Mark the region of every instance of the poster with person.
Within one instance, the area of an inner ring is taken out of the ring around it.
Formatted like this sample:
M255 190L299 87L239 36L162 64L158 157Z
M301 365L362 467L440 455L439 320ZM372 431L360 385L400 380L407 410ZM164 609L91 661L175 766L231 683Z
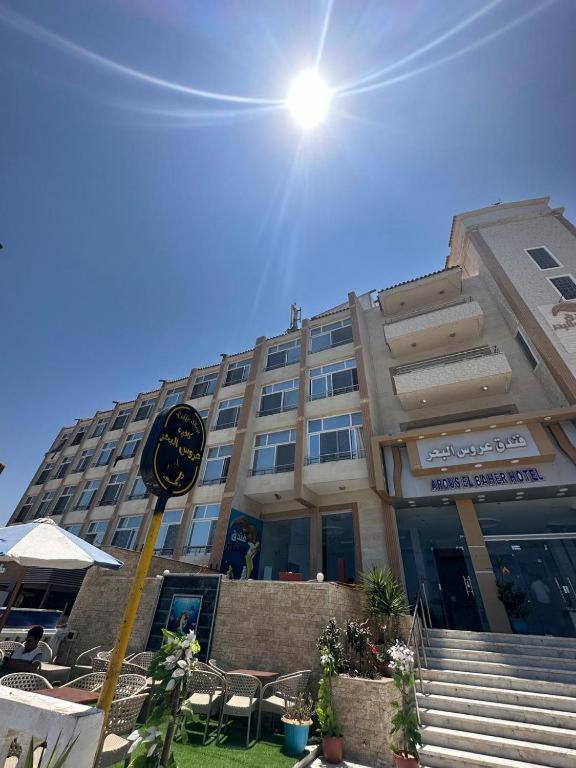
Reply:
M166 625L167 629L178 634L186 634L191 630L196 631L202 602L202 597L197 595L174 595L172 599L171 605Z
M259 565L263 525L262 520L243 513L236 509L232 509L229 521L221 565L221 572L234 579L241 580L259 578Z

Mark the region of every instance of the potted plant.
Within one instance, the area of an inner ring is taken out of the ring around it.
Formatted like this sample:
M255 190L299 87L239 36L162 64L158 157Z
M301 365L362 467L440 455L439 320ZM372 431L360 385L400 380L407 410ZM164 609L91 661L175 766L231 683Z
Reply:
M379 636L378 641L387 648L398 635L400 617L408 612L408 607L403 585L393 574L390 569L385 570L373 566L369 571L361 574L361 583L365 598L367 612L378 625Z
M512 627L516 633L522 634L526 634L528 630L528 625L525 620L531 612L527 604L527 593L517 588L512 581L503 581L498 584L498 596L504 605L508 615Z
M403 643L398 641L388 649L390 659L389 666L392 670L394 683L400 694L400 699L391 703L395 710L392 720L391 735L394 740L391 746L394 755L396 768L414 768L419 765L418 756L418 749L421 745L421 737L419 732L418 721L414 696L414 653Z
M319 686L318 699L316 708L322 739L323 754L328 763L336 764L342 762L344 741L339 725L332 694L332 677L335 673L335 659L326 647L321 652L322 676Z
M285 713L281 719L284 724L285 740L286 747L289 752L294 755L299 755L304 751L308 741L310 727L312 723L311 717L314 711L314 706L310 695L305 695L301 694L292 702L287 703Z

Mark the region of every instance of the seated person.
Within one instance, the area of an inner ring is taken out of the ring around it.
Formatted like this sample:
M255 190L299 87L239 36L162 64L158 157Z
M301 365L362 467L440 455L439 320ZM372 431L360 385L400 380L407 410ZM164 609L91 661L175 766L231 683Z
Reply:
M23 648L18 648L13 651L11 655L4 660L3 673L10 672L39 672L41 668L42 652L38 645L43 636L44 632L43 628L37 625L30 628L26 637Z

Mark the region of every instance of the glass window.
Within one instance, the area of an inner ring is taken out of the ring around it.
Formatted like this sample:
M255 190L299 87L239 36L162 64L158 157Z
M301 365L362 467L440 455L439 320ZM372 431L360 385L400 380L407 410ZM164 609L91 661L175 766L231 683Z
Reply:
M71 461L71 457L64 457L61 462L54 479L60 479L64 477L67 473L70 467Z
M56 438L53 445L50 450L50 452L58 452L64 448L71 433L68 432L63 434Z
M111 541L111 545L126 549L134 549L136 542L139 528L143 518L142 514L135 516L130 516L120 517L114 534Z
M346 393L358 390L358 380L357 375L356 360L353 358L344 361L323 366L316 368L310 370L309 393L309 399L314 400Z
M310 578L310 517L295 518L297 519L264 522L264 528L260 561L260 579L279 579L281 572L301 573L304 581Z
M102 417L98 419L98 420L92 433L91 437L98 437L102 435L106 429L108 424L110 420L110 417Z
M525 249L528 254L541 270L556 268L561 266L559 263L548 249L544 247L536 247L538 248Z
M198 411L199 417L203 420L204 424L206 424L208 417L209 413L209 409L203 409Z
M54 462L48 462L41 471L34 484L38 485L44 483L48 478L54 466Z
M134 418L134 421L138 421L148 419L152 413L156 404L157 398L153 397L142 400Z
M354 413L308 421L309 443L308 463L322 463L332 461L351 459L356 459L364 457L364 452L362 426L362 413Z
M155 554L167 556L173 554L182 517L182 510L172 510L164 512L156 543L154 550Z
M77 432L71 442L71 446L75 446L80 444L84 438L85 434L86 436L87 428L85 427L81 427Z
M184 555L198 555L209 554L212 550L212 544L217 521L220 509L220 504L208 504L204 505L198 505L194 508L192 524L187 544L184 550Z
M569 300L576 298L576 283L572 276L566 275L550 278L548 279L564 299Z
M193 399L213 394L216 388L216 383L218 376L218 372L214 372L212 373L204 374L196 377L190 397L190 399Z
M52 502L55 497L55 491L48 491L43 495L35 513L34 517L37 518L43 517L47 515Z
M64 529L74 535L79 536L82 526L82 524L72 524L64 527Z
M325 325L315 327L310 329L310 352L316 352L353 341L351 318L346 319Z
M232 445L224 445L216 447L209 448L202 481L202 485L220 484L225 482L227 478L233 447Z
M59 514L63 514L66 510L71 499L74 495L76 491L76 486L65 486L53 509L53 515Z
M292 379L264 386L261 393L259 416L263 416L297 409L298 405L299 383L299 379Z
M100 501L100 506L114 505L117 501L119 497L124 484L126 482L128 475L127 473L123 473L119 474L113 474L110 478Z
M355 539L352 512L345 512L326 513L322 517L322 538L323 572L327 581L337 581L343 583L350 583L355 581L356 575L355 552Z
M86 482L78 500L76 507L76 509L88 509L99 487L100 483L100 479L94 479Z
M228 386L234 384L246 381L248 377L250 368L251 360L243 360L229 363L225 379L224 386Z
M296 437L296 429L258 435L256 436L252 467L250 474L255 475L289 472L294 470L294 464Z
M96 463L96 466L104 466L108 465L117 446L117 441L111 441L104 443L100 454Z
M75 473L79 473L84 471L90 465L92 457L94 454L94 449L88 449L83 451L74 470Z
M220 401L218 408L217 419L214 428L216 430L235 427L237 425L241 406L243 402L243 397Z
M184 398L185 391L185 387L178 387L168 391L164 400L163 409L167 409L183 402Z
M24 521L30 512L36 500L36 496L28 495L15 520L16 524L17 523Z
M267 349L267 359L266 370L271 370L286 366L300 361L301 349L300 338L291 341L271 346Z
M127 408L120 409L117 414L111 427L112 431L123 428L129 420L130 415L132 411L132 407L125 407Z
M135 455L142 440L144 432L136 432L127 436L126 440L124 444L121 452L118 458L131 458Z
M130 493L128 497L130 500L147 498L148 494L148 491L141 476L138 474L135 479L132 486Z
M100 547L103 542L109 521L92 521L89 525L88 529L84 538L87 542L95 546Z

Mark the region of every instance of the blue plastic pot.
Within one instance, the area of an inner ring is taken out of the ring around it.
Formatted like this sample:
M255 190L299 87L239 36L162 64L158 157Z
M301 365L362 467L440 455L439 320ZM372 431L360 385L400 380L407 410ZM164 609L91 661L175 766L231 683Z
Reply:
M287 749L291 754L298 755L302 753L305 749L308 741L309 731L312 721L301 724L293 722L287 721L283 719L285 735L285 744Z

